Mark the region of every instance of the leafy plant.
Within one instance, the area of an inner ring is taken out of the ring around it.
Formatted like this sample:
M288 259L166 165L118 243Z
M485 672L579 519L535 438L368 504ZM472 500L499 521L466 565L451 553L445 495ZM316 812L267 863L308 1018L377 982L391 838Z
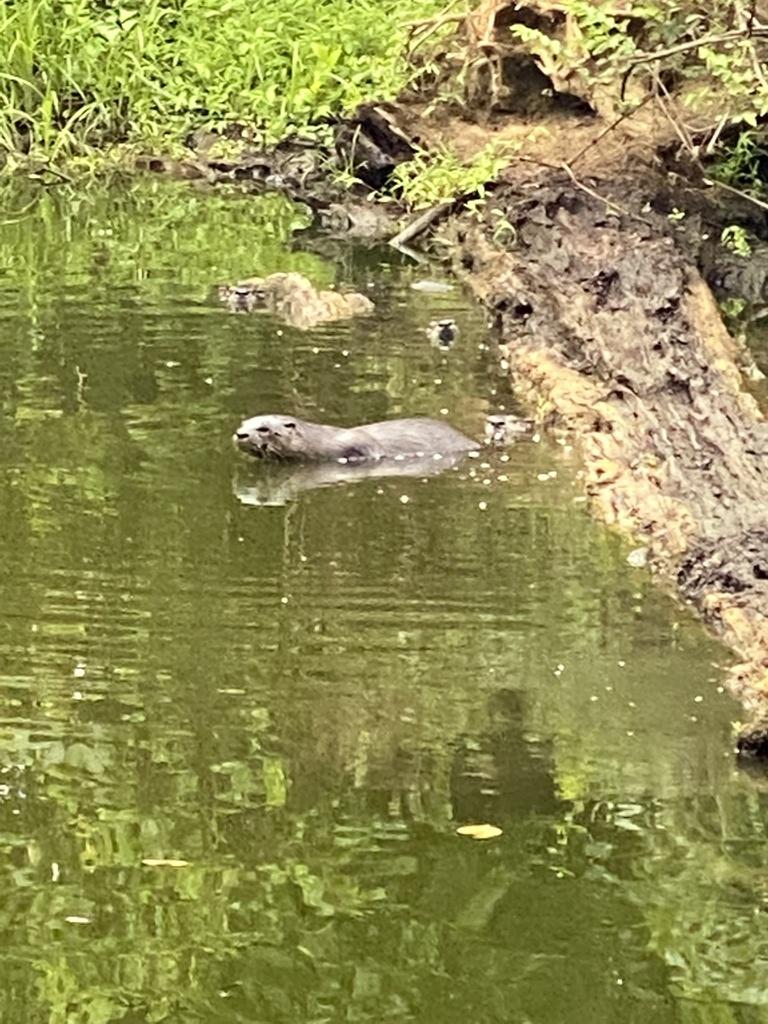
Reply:
M760 180L760 165L767 155L759 133L754 128L747 128L739 133L735 142L722 153L712 166L712 174L719 180L735 186L749 187Z
M278 0L256 5L247 0L126 0L118 6L90 0L21 0L0 6L0 145L13 165L23 153L52 163L117 143L166 149L192 128L220 129L233 124L270 141L292 132L322 132L331 116L365 99L393 97L406 82L409 72L403 53L407 20L430 15L440 6L438 0Z
M747 307L747 302L743 297L737 296L731 296L722 300L719 304L724 317L729 320L738 321L744 313Z
M720 240L724 247L739 256L747 257L751 255L752 249L746 230L742 227L736 224L727 226L722 230Z
M393 175L394 183L399 190L404 201L412 209L425 208L458 196L476 193L481 200L484 196L487 184L495 180L508 163L514 148L511 144L491 143L478 152L470 162L464 163L453 153L444 147L428 152L423 150L418 152L412 161L399 165Z

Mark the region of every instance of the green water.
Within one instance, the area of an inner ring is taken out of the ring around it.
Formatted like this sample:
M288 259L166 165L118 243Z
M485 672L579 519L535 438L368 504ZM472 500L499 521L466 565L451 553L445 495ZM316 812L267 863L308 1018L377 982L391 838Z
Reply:
M565 1024L640 1022L723 1024L768 1021L768 888L765 787L733 766L730 723L740 711L721 691L727 657L687 613L626 563L627 547L590 520L579 498L578 463L562 444L526 442L429 479L385 479L286 494L230 446L230 435L241 416L274 410L346 423L402 414L431 413L479 435L484 413L515 406L477 309L459 292L427 296L409 284L436 271L338 245L324 254L288 249L302 216L288 205L157 182L103 192L5 195L0 241L0 1021L16 1024L369 1022ZM216 303L215 282L289 267L368 292L377 304L377 318L300 333L265 316L232 314ZM431 347L422 330L436 316L455 316L462 336L448 354ZM504 833L484 843L456 835L458 825L488 822Z

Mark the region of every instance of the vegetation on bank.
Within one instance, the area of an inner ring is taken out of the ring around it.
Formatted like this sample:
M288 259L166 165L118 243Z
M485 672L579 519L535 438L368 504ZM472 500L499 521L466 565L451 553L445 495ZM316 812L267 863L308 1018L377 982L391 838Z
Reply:
M410 20L431 16L440 8L440 0L270 0L269 4L242 0L127 0L119 5L96 0L12 0L0 5L0 147L11 166L26 156L55 164L120 143L162 148L181 141L192 128L223 129L236 124L272 141L294 130L322 129L330 118L366 99L395 96L407 78L403 49Z
M433 106L471 109L474 115L515 109L521 87L520 54L551 82L551 92L580 100L609 123L614 116L627 117L652 95L680 143L697 159L705 156L714 176L741 189L757 190L768 166L764 121L768 115L768 15L762 21L761 5L747 0L630 0L619 5L611 0L514 3L510 0L276 0L264 5L247 0L45 0L9 0L0 7L0 161L6 168L105 164L114 148L174 151L195 128L269 142L295 132L325 135L334 119L363 101L393 99L416 75ZM510 155L510 149L486 147L468 164L447 150L419 154L412 167L398 172L400 189L413 207L471 190Z
M636 0L624 4L567 0L559 6L560 15L532 26L526 18L513 16L508 35L525 47L558 90L576 95L607 121L630 116L651 98L681 147L694 159L711 158L714 173L724 182L747 187L758 186L765 175L768 147L765 125L768 114L768 14L760 4L743 0ZM508 0L489 0L497 18L513 6ZM533 0L532 7L542 10L548 7Z

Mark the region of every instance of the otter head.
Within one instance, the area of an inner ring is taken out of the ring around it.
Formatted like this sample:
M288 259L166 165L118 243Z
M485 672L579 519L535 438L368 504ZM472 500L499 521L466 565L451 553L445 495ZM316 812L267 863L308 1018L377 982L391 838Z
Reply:
M302 458L303 452L301 434L302 422L294 418L274 414L258 416L247 419L241 423L234 434L233 439L237 447L259 458L281 460Z
M219 286L218 291L220 297L234 312L249 312L264 305L266 296L263 279L259 278L253 278L244 280L233 285L225 284Z

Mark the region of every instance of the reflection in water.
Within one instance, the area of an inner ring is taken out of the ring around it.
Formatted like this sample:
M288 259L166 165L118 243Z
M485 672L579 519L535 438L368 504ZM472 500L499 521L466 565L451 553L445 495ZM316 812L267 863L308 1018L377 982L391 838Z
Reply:
M243 505L258 506L283 506L296 499L301 493L328 486L353 484L357 482L401 478L414 478L423 479L435 476L457 466L468 458L466 453L420 456L343 464L339 462L278 464L263 463L253 468L247 477L236 476L233 483L233 492Z
M355 487L318 487L317 468L265 477L230 449L231 426L254 408L285 407L308 419L361 422L412 414L445 416L476 437L485 416L514 413L478 314L454 291L416 293L408 285L424 273L387 255L340 250L334 265L284 247L299 215L288 205L155 183L89 196L45 193L0 229L0 395L0 883L0 1020L53 1024L116 1022L442 1022L749 1024L768 1019L761 974L767 944L765 787L732 767L731 704L717 689L723 653L627 559L617 539L591 523L577 497L568 448L527 442L465 461L445 473L360 479ZM264 317L232 317L211 298L211 282L286 269L373 295L379 316L302 334ZM424 325L446 318L461 328L450 352L431 346ZM476 842L456 835L457 825L488 821L504 830L496 841Z

